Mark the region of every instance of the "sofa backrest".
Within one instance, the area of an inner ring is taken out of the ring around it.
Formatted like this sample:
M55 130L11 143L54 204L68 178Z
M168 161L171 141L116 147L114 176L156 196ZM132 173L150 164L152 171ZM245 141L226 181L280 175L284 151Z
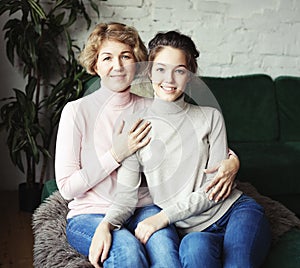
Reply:
M259 141L264 142L277 140L279 137L279 124L275 91L275 87L272 78L263 74L256 74L252 75L238 76L225 78L209 77L202 77L203 80L213 92L221 107L226 124L229 142L255 142Z
M279 122L274 82L271 77L263 74L257 74L253 75L248 75L223 78L215 77L202 77L203 82L207 85L214 95L221 107L226 124L228 139L231 142L244 142L271 141L278 140L279 136ZM86 90L85 95L92 93L100 87L100 78L96 76L90 79L86 84ZM287 84L296 82L283 77L277 80L277 94L282 95L283 93L281 87ZM197 96L191 93L190 97L197 100L196 103L203 105ZM283 115L280 121L284 121L283 124L290 124L290 120L282 120L286 117ZM291 132L288 127L286 133L282 134L287 138ZM298 134L300 131L300 122L298 122ZM284 99L279 103L284 107ZM213 99L209 96L210 101L213 103ZM295 117L292 121L296 121ZM300 90L297 92L300 94ZM212 104L207 105L214 106Z
M99 76L91 76L91 78L86 82L84 87L85 89L85 91L84 96L88 95L92 93L100 88L100 80Z
M298 77L285 76L281 76L275 79L275 85L278 104L279 117L280 127L280 141L300 141L300 120L299 116L300 112L300 78Z

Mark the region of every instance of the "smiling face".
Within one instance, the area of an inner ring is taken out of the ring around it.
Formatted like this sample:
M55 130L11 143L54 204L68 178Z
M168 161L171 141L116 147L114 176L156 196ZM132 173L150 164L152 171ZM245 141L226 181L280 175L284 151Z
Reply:
M109 89L116 92L120 92L126 90L131 84L134 78L136 69L135 64L135 59L131 48L129 45L116 41L111 40L107 40L103 42L98 53L98 58L94 69L97 74L101 77L101 83Z
M176 100L182 95L189 80L190 75L187 66L186 57L183 51L179 49L173 48L169 46L165 46L158 52L153 60L153 64L150 75L152 82L153 88L156 96L163 100L171 102Z

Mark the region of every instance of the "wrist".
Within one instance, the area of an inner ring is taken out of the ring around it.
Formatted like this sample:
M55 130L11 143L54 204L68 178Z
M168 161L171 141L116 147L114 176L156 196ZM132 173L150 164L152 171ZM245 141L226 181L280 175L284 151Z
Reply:
M111 231L115 228L110 222L104 220L100 223L99 227L106 230Z
M159 217L159 219L161 223L162 223L164 227L169 225L170 222L168 217L164 211L162 210L157 214Z
M116 162L120 163L121 161L118 157L113 148L111 148L110 151L111 155L112 155Z
M238 171L240 166L240 162L238 157L234 154L229 156L230 161L233 161L233 165L234 165L236 170Z

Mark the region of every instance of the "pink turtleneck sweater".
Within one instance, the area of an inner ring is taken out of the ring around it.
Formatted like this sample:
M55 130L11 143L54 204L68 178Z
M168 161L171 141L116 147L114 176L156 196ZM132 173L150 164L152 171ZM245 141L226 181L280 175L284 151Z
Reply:
M113 157L110 152L112 145L112 135L114 127L119 125L118 121L122 120L125 115L131 114L139 110L143 109L151 103L153 99L146 99L130 93L130 89L123 92L113 92L101 85L101 88L93 93L76 101L69 102L64 108L61 117L58 130L56 145L55 166L56 180L59 191L65 199L72 200L69 204L69 209L68 218L81 214L97 213L101 213L105 214L111 204L116 188L116 169L120 166ZM140 191L140 204L143 205L152 201L145 187Z

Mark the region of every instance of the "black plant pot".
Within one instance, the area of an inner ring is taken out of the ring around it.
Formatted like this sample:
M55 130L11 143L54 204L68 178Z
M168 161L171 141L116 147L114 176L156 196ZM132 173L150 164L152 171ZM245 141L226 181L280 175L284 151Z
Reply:
M39 206L41 202L41 198L42 188L39 183L36 183L32 185L28 185L27 183L23 183L19 184L19 207L21 211L23 211L33 213L35 209Z

